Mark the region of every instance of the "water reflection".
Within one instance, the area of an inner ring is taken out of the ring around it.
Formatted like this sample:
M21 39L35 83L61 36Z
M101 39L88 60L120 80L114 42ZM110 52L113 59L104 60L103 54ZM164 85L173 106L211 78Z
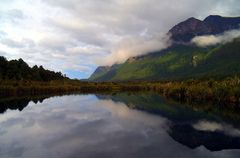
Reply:
M236 118L232 118L235 120L229 120L229 118L220 117L219 115L215 115L212 113L207 113L197 109L193 110L193 108L187 107L175 103L170 104L167 100L157 95L131 95L124 93L126 94L118 94L114 96L98 96L98 98L105 99L111 99L117 101L123 102L130 107L144 110L153 113L157 114L166 118L170 123L167 131L170 136L176 141L192 149L202 146L206 148L211 151L218 151L226 149L240 149L240 127L238 123L240 119Z
M37 96L33 97L28 97L12 98L4 98L0 99L0 113L3 113L7 111L8 109L13 110L17 110L21 111L28 105L30 101L33 101L36 105L39 101L39 103L42 103L43 100L50 97L51 96Z
M187 124L179 125L180 124L176 124L172 126L170 131L168 132L171 137L178 142L188 147L193 149L198 147L202 145L208 149L208 150L215 151L219 151L225 149L240 149L240 139L239 135L232 135L229 133L224 133L223 131L219 130L214 131L208 130L205 131L196 129L191 125ZM231 128L226 130L233 130L233 131L237 130L240 131L237 129Z
M84 157L88 158L93 157L100 157L106 158L111 157L124 157L128 158L139 157L161 157L166 158L173 157L182 157L186 158L191 157L239 157L240 151L231 149L240 149L240 141L239 128L235 122L218 116L214 114L193 110L184 106L168 103L162 98L157 95L138 95L118 94L113 96L93 95L86 95L66 96L49 98L35 103L31 101L27 104L27 100L23 101L18 100L19 107L15 106L8 109L18 109L23 111L13 110L5 110L4 114L0 115L0 157L14 157L35 158L50 157L65 158Z

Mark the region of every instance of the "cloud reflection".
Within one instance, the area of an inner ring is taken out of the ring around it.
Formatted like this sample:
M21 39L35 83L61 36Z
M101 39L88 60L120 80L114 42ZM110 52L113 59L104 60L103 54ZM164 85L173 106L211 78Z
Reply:
M13 157L28 158L40 158L44 157L69 158L80 157L89 158L93 157L108 158L113 157L117 158L123 157L127 158L138 157L138 158L149 157L153 158L161 156L162 158L193 157L197 158L204 157L218 157L222 155L233 157L240 152L236 151L225 151L214 153L202 148L198 148L194 150L188 148L174 141L167 133L167 126L170 120L159 116L129 108L124 103L116 102L109 100L99 100L93 95L77 96L66 96L47 99L40 103L35 104L32 102L22 111L8 111L0 116L0 127L7 132L0 132L0 157L9 158Z

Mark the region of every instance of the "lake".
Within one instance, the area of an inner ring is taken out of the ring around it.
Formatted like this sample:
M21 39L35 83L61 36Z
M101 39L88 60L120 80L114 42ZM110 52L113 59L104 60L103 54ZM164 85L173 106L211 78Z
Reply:
M240 157L240 134L239 113L235 113L237 109L226 110L223 106L217 106L213 108L208 105L189 105L181 104L166 100L160 96L155 94L135 94L121 93L123 94L105 95L72 95L49 97L38 97L3 99L0 103L0 158L13 158L17 157L22 158L75 158L79 157L84 158L165 158L220 158L224 157L229 158L236 158Z

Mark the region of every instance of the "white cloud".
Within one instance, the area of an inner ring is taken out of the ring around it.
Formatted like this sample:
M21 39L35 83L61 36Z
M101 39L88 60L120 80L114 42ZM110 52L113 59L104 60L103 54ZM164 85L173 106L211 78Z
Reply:
M229 30L231 31L227 31L222 34L216 35L211 35L197 36L192 39L192 43L193 43L201 47L204 47L218 44L230 42L234 39L238 37L240 37L240 30Z
M225 16L238 16L240 1L234 0L228 3L223 0L204 0L200 1L184 0L133 0L129 1L123 0L36 0L15 0L7 1L0 1L0 17L1 21L0 30L0 52L6 52L5 56L11 59L22 58L32 65L37 64L53 70L62 71L84 67L88 67L87 74L90 75L98 64L103 65L117 63L125 61L128 57L140 55L166 47L166 40L161 40L166 32L174 25L190 17L204 18L210 14L221 14Z
M125 38L121 41L117 43L118 44L114 46L110 54L105 57L98 59L97 62L101 65L111 65L117 63L122 63L124 62L131 57L139 56L142 55L156 51L161 50L168 47L171 43L171 42L168 36L164 37L156 37L148 39L147 39L143 37L135 37Z

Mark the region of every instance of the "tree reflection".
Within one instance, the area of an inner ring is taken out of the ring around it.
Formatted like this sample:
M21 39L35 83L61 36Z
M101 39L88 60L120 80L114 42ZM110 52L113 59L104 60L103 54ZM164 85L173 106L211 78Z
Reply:
M44 100L50 97L53 97L51 96L30 96L26 97L20 97L8 98L0 99L0 112L1 114L5 113L8 109L11 110L17 110L21 111L26 107L28 106L29 102L31 102L31 101L36 104L38 103L42 103L43 101Z

